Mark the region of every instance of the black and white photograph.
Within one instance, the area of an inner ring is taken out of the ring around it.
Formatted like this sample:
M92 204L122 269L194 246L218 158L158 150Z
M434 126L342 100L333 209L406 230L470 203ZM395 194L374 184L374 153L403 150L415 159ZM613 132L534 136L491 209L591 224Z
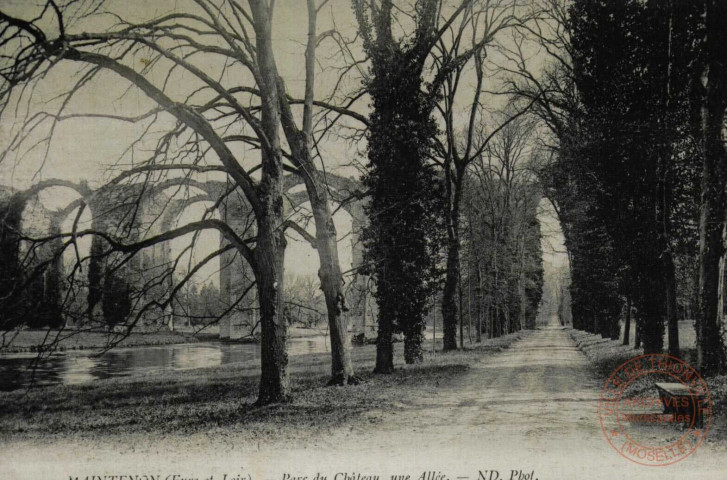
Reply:
M727 0L0 0L0 480L455 480L726 479L727 468Z

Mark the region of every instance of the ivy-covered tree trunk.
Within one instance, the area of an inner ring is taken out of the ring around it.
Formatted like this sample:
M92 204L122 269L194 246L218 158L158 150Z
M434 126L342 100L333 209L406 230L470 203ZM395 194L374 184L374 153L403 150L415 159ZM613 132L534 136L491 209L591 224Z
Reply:
M455 230L454 220L449 219L452 224L448 227L446 277L443 292L442 308L443 328L443 351L457 350L457 344L456 335L457 331L457 324L460 312L459 311L457 298L458 282L460 274L460 255L459 240Z
M426 0L419 4L415 40L411 43L395 39L392 30L395 3L391 0L383 0L379 3L354 0L353 5L364 47L371 60L371 70L367 84L372 110L369 120L368 141L369 170L364 179L371 199L367 209L370 223L364 234L367 260L374 274L379 314L376 373L390 373L393 368L391 336L394 331L402 331L405 337L405 359L407 363L417 363L423 359L422 341L427 301L434 285L433 276L436 264L438 217L441 207L441 195L433 168L427 162L436 128L431 116L431 106L422 90L424 62L435 38L438 1Z
M376 360L374 373L385 374L389 374L394 371L393 356L393 330L394 320L392 311L379 311L378 330L376 344Z
M423 348L424 334L422 328L415 328L405 332L404 341L404 355L405 363L410 364L415 364L423 362Z
M390 345L389 334L397 330L403 332L405 337L405 360L409 363L416 363L422 360L422 341L428 288L427 281L433 260L428 239L431 224L428 220L434 176L425 168L423 150L427 148L431 124L426 115L422 116L421 97L419 93L421 81L415 68L403 68L410 60L399 57L399 61L392 58L386 75L376 76L370 89L374 104L369 137L369 158L372 166L365 181L371 193L369 212L370 224L367 236L367 254L373 263L377 287L376 293L379 313L379 340L376 347L385 351L376 357L388 362ZM389 364L377 365L376 372L390 371Z

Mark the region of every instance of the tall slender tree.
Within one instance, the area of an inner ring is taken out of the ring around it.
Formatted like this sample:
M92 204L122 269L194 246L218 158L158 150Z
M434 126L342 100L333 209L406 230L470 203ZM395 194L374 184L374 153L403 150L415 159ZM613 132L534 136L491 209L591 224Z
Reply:
M700 13L704 23L701 30L700 47L692 83L694 90L695 134L702 163L702 176L699 227L699 271L697 325L697 362L699 370L706 375L722 371L725 367L726 359L718 310L719 262L724 253L723 235L727 211L727 156L723 136L725 117L727 110L727 34L723 24L727 18L727 4L718 0L705 0Z

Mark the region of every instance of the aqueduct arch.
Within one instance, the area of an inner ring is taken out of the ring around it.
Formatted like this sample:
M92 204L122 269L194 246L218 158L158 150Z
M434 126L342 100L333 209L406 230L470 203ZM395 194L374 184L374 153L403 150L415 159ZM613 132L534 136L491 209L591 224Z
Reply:
M92 216L92 229L118 238L128 243L172 229L174 221L194 202L212 202L219 216L238 233L251 227L249 206L242 197L231 193L235 187L224 181L201 182L182 177L166 180L150 186L141 183L123 184L109 184L93 192L86 184L60 180L46 180L21 191L0 186L0 246L3 252L0 262L7 268L22 268L17 263L20 241L22 213L29 200L45 189L53 187L66 187L75 190L80 197L58 211L47 211L48 233L60 233L61 221L78 209L89 209ZM121 275L128 284L146 288L149 277L160 273L171 261L171 248L169 242L163 242L138 255L121 261L120 256L108 255L108 244L101 236L93 235L88 262L88 278L87 313L90 319L103 314L102 308L107 279L112 275ZM351 240L354 274L348 289L350 316L358 320L354 326L354 333L363 333L365 328L365 293L366 279L355 270L364 261L360 234L366 220L359 182L333 174L325 174L331 199L350 215L352 222ZM230 249L220 256L220 294L223 305L232 305L252 281L251 269L236 251ZM45 275L44 282L49 300L60 306L63 240L59 238L47 243L43 255L55 260ZM303 184L302 178L287 174L284 180L288 213L309 201L306 191L291 191ZM235 337L234 326L250 320L241 318L242 313L233 309L220 323L220 337L225 338ZM171 288L172 278L171 274L144 293L148 296L161 296ZM201 193L179 199L167 192L176 187L189 192L193 188ZM164 312L160 315L166 318L171 312ZM10 286L0 285L5 292Z
M38 199L38 195L45 190L58 187L71 189L80 196L80 203L92 193L86 184L62 180L44 180L23 191L1 187L0 203L0 269L6 273L0 281L0 287L4 300L0 317L3 322L10 321L10 326L14 326L16 316L26 315L44 325L60 326L63 322L61 311L63 291L63 262L62 258L63 240L57 236L61 231L61 222L73 211L66 208L58 210L47 210ZM35 244L27 241L23 237L48 237L52 240Z

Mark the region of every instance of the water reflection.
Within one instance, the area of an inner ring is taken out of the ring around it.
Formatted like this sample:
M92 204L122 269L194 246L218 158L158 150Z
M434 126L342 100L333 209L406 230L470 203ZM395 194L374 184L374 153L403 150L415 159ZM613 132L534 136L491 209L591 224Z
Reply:
M57 354L34 366L35 356L30 354L0 356L0 390L7 391L17 389L28 385L33 381L38 385L71 384L82 384L97 379L202 368L237 363L256 366L260 356L260 346L254 344L203 343L189 344L122 348L110 351L101 356L94 356L91 352ZM324 335L315 337L295 338L289 340L289 355L293 356L311 353L324 353L329 351L328 340Z

